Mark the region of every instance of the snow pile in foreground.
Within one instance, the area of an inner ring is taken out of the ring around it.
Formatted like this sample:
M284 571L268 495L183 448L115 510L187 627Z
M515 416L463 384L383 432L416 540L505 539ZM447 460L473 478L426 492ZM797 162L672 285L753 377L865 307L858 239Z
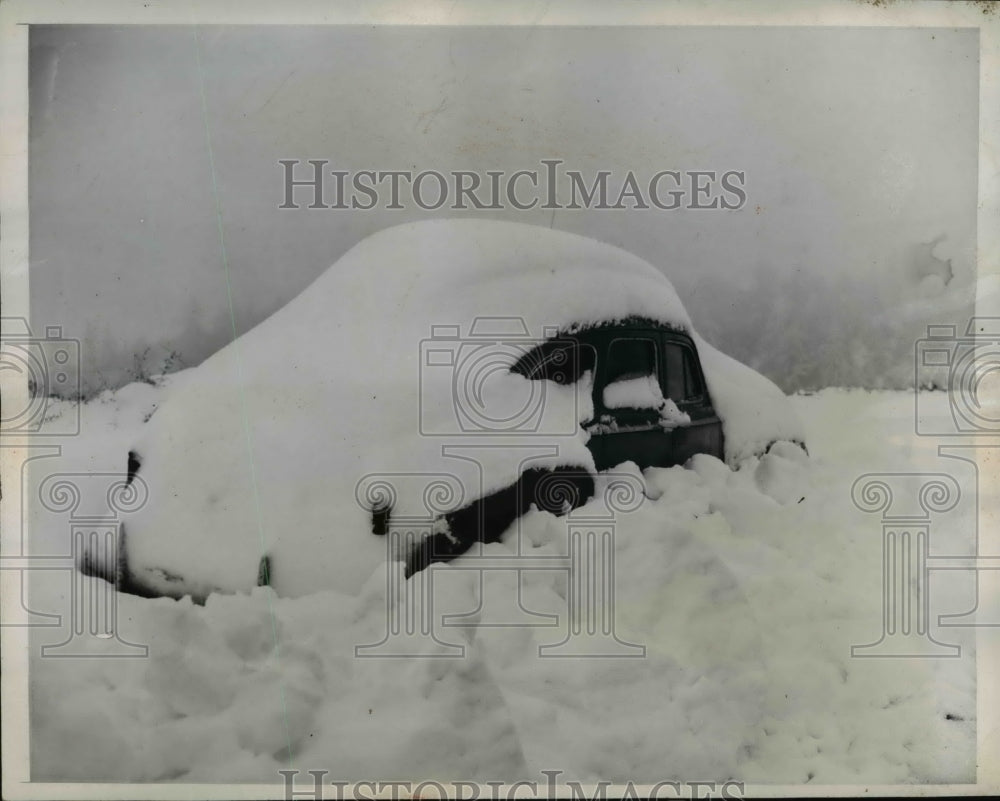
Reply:
M645 471L619 467L644 483L647 500L615 519L616 633L623 642L644 644L645 659L539 659L539 647L565 638L567 579L565 571L524 571L520 586L522 609L560 616L559 627L490 628L510 614L517 587L513 571L475 571L472 555L433 568L434 614L465 614L470 626L438 629L441 641L464 647L464 657L447 659L356 659L355 646L377 643L385 637L387 583L384 568L364 577L358 596L328 591L301 598L278 598L269 587L234 596L212 595L203 608L186 601L118 596L121 636L150 647L148 659L39 659L38 646L64 639L62 632L35 631L31 664L32 754L36 779L278 781L277 769L329 770L331 779L355 780L405 778L542 779L541 770L564 770L563 779L652 782L670 779L832 783L972 780L975 754L975 667L971 637L958 660L850 659L850 645L874 641L880 630L880 533L878 521L849 504L850 484L859 473L880 469L939 469L933 447L911 435L911 394L831 392L793 400L809 424L814 458L804 461L798 449L779 447L735 471L709 456L696 456L688 466ZM120 470L118 454L162 394L150 387L130 387L84 406L83 435L44 470ZM485 555L511 554L519 541L527 557L566 553L567 519L531 511L504 542L484 548ZM37 611L66 613L67 576L47 570L33 579L31 605ZM66 518L38 517L32 536L38 547L65 551ZM971 608L971 598L956 598L946 612ZM941 541L939 546L964 553L969 544ZM422 639L426 654L450 650ZM580 513L600 513L596 499ZM941 539L968 529L962 521ZM960 642L960 630L948 630L947 640Z
M440 511L454 511L480 496L511 486L526 468L524 447L545 446L548 454L532 456L530 468L565 466L593 470L594 462L579 425L592 411L575 387L530 380L508 369L540 340L559 330L640 316L689 332L692 325L669 281L657 269L623 250L579 236L521 224L465 220L413 223L384 230L356 245L304 292L251 331L175 381L171 398L117 457L124 466L127 450L137 451L153 499L125 521L130 566L142 584L170 593L170 575L183 576L185 591L248 590L256 584L261 556L270 558L272 586L284 597L327 588L354 594L382 558L382 543L369 535L371 508L358 500L357 483L372 474L440 475L456 487ZM723 422L727 461L733 464L780 438L803 440L793 409L771 382L701 342L708 386ZM442 448L452 437L501 429L524 440L476 450L475 459L447 457ZM425 496L402 489L395 498L393 515L403 517L426 514Z

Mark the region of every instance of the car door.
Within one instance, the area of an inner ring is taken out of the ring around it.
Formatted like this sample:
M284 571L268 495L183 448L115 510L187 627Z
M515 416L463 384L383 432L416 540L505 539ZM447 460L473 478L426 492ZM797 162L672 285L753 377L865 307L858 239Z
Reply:
M673 433L661 424L661 411L665 401L664 394L661 332L655 329L615 328L602 331L597 345L598 355L593 397L594 419L588 427L591 437L589 444L598 469L607 469L627 461L633 461L641 468L668 463L673 447Z
M697 453L705 453L724 459L722 426L708 393L694 343L686 335L665 331L662 335L662 358L665 396L675 404L680 413L678 425L672 429L672 443L667 465L682 464Z

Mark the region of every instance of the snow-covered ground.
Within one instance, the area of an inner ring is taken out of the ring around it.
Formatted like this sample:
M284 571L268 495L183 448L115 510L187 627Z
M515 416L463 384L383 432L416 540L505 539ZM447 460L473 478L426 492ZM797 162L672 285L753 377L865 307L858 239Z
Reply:
M386 633L387 570L375 570L357 598L328 591L297 598L278 597L267 587L246 595L210 595L206 604L117 595L120 637L149 647L147 659L41 659L39 646L65 640L65 630L34 630L31 660L31 750L33 779L277 782L279 769L328 770L330 779L456 778L542 780L542 770L563 770L562 779L652 782L669 779L796 783L964 782L975 780L975 652L968 630L950 629L938 638L962 646L960 659L852 659L851 645L873 642L881 633L881 523L851 503L851 483L864 472L957 471L936 453L936 443L913 435L913 394L830 389L792 400L806 425L811 460L788 448L745 462L737 472L711 457L697 457L684 467L645 471L646 500L635 510L615 517L615 627L619 640L645 646L645 658L542 658L538 647L566 639L568 573L562 569L522 571L519 608L559 617L557 626L500 627L518 593L517 572L475 569L472 555L433 568L434 617L471 612L472 626L436 628L440 644L424 639L414 645L426 655L464 652L453 658L355 658L355 647L380 642ZM63 455L37 460L33 485L55 472L120 472L137 427L170 389L136 383L83 405L81 435L63 444ZM533 511L521 522L520 541L532 557L565 555L569 520ZM31 606L35 611L67 614L70 585L66 572L41 570L31 576ZM934 578L932 613L963 612L974 605L970 575L954 571ZM934 550L971 553L972 506L963 502L935 530ZM34 552L65 553L69 517L39 510L31 521ZM503 543L484 548L485 555L511 555L519 538L513 533ZM944 415L947 396L931 392L920 399ZM97 579L82 578L88 591L106 586ZM91 646L115 648L115 641L91 639Z

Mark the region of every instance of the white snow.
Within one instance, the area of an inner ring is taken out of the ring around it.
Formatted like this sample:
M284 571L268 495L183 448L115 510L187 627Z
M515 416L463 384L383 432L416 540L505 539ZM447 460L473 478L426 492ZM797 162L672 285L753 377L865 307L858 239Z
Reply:
M442 641L464 645L465 657L447 659L356 659L355 646L380 642L386 631L386 565L365 575L357 595L329 590L298 598L280 597L269 587L238 595L211 595L203 608L184 601L118 596L121 637L150 647L148 659L40 659L38 646L65 640L64 630L34 629L31 654L31 744L34 779L278 782L277 769L325 769L335 780L446 778L542 780L540 770L563 770L563 779L631 781L714 779L800 783L969 782L976 776L975 639L953 628L943 638L963 645L962 658L938 660L852 659L849 646L877 640L880 630L881 523L850 504L850 484L864 472L941 470L935 444L912 433L913 393L827 391L791 400L804 420L813 456L780 445L734 469L711 457L697 456L685 467L640 471L628 464L614 471L644 483L647 499L635 510L615 518L616 630L620 640L646 645L645 659L544 659L537 649L565 637L567 575L559 571L523 571L520 608L561 616L559 627L491 628L509 612L517 579L513 571L476 571L473 554L434 568L434 614L471 613L472 627L439 629ZM34 483L53 471L120 471L123 450L171 387L131 386L83 406L82 432L59 456L35 462ZM526 556L565 553L568 520L533 510L522 521L520 543ZM58 570L32 575L30 606L40 612L67 613L68 577ZM65 552L68 518L38 509L30 532L36 552ZM934 587L941 612L972 608L969 576L949 570ZM940 552L969 553L969 517L957 517L937 529ZM514 529L503 542L484 548L484 555L511 555L519 542ZM350 530L354 522L347 510L324 526L327 537ZM922 396L922 406L948 414L945 394ZM445 646L421 640L425 653L441 653ZM596 500L578 511L586 516L601 512ZM83 579L88 593L106 585L96 579Z
M719 351L696 334L695 339L710 394L717 412L724 423L726 462L735 466L745 459L761 452L773 441L782 440L802 443L806 442L803 426L795 410L789 407L781 390L765 377L743 364Z
M611 409L633 408L638 409L659 409L664 401L658 380L653 374L625 379L608 384L603 391L603 402L606 408Z
M526 467L564 465L594 469L579 423L592 414L589 401L581 401L579 387L527 380L508 368L552 331L637 315L689 332L692 325L669 281L655 267L617 248L564 232L500 221L444 220L409 224L387 229L359 243L298 297L239 339L175 381L169 399L118 458L134 448L143 460L140 474L151 490L150 504L124 518L130 566L144 583L170 590L169 575L183 576L186 591L248 590L255 585L262 554L270 558L272 583L280 595L301 595L325 588L356 594L384 557L382 541L370 535L370 508L358 500L358 483L373 475L438 476L452 488L439 498L443 511L456 509L478 496L511 485ZM723 421L727 461L734 465L780 438L803 439L794 411L771 382L697 340L712 398ZM442 449L484 431L510 434L501 447L484 447L458 458ZM399 490L393 512L400 517L427 514L424 494ZM683 421L667 415L667 427Z
M691 420L690 415L680 410L676 403L672 399L666 398L659 410L660 412L659 422L661 427L665 430L670 430L690 424Z

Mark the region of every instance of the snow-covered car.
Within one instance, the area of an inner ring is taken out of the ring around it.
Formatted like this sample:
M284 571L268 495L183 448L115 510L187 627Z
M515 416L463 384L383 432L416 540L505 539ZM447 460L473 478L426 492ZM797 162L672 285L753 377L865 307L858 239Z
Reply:
M413 223L387 229L359 242L292 302L195 368L175 376L168 396L126 458L130 482L139 475L150 496L146 504L121 520L117 565L102 564L91 554L82 567L135 594L204 597L214 591L239 592L267 582L281 595L300 595L325 588L355 594L387 557L406 560L408 573L462 553L477 541L495 541L533 505L558 515L585 501L593 491L596 473L628 460L644 467L680 464L696 453L707 453L735 465L784 439L805 446L801 426L784 393L764 377L721 353L699 337L672 286L658 269L619 248L564 232L499 221L448 220ZM388 553L384 534L391 521L429 518L432 532L404 553Z

